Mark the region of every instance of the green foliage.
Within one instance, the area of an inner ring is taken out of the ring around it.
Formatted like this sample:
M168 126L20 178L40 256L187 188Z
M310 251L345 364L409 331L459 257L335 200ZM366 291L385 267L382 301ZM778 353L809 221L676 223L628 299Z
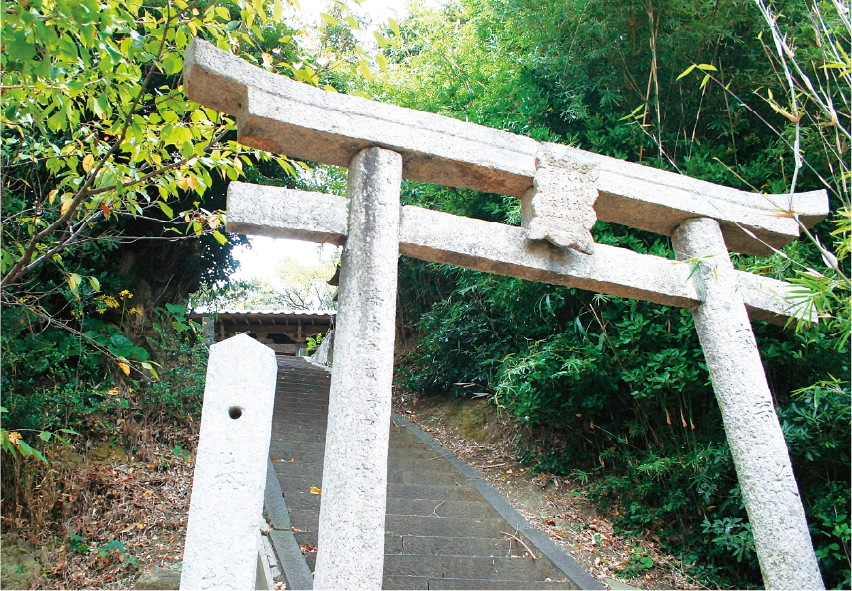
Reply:
M320 333L315 334L317 335L310 336L306 336L306 348L309 355L315 353L318 348L324 340L324 335Z

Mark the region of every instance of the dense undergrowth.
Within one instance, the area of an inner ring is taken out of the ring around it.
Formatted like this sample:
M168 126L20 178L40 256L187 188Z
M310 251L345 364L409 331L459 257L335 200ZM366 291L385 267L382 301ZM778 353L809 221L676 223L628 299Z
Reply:
M70 340L67 332L33 332L17 314L7 313L3 316L2 344L4 352L2 363L4 424L16 426L12 431L4 429L2 458L3 518L7 525L36 544L55 537L63 541L79 534L68 527L72 517L81 515L92 501L80 493L79 470L90 454L119 449L123 460L144 463L151 461L157 445L179 450L194 450L194 429L200 416L206 370L207 348L198 338L199 326L166 309L158 309L147 336L137 340L145 344L145 356L158 370L158 379L135 372L129 377L114 364L110 355L87 342L101 334L122 334L102 320L95 324L101 331L89 330ZM25 454L19 446L24 442L35 452ZM15 446L9 439L20 438Z

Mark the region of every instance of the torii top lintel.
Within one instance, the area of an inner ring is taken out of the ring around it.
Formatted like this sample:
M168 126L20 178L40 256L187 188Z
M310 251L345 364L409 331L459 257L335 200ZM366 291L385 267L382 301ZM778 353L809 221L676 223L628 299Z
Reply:
M184 79L188 97L206 106L236 116L239 141L248 146L303 159L346 167L357 152L374 145L401 153L405 178L442 185L497 193L520 198L532 187L540 143L530 138L442 116L321 90L260 69L198 38L186 49ZM765 195L746 192L569 147L561 147L578 160L597 166L597 200L594 207L598 218L669 236L686 218L707 217L719 220L729 249L747 254L766 255L799 237L799 226L789 213L794 211L808 228L829 214L827 192L819 191L789 195Z

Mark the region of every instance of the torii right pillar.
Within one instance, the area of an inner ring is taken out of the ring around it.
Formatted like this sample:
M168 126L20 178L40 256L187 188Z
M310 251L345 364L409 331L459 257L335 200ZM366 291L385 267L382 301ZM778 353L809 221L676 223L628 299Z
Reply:
M734 269L718 222L707 217L683 221L671 238L678 260L695 259L697 267L695 275L702 303L692 312L709 373L722 415L726 434L744 499L766 589L824 589L786 444L775 410L754 335L743 299L738 289Z

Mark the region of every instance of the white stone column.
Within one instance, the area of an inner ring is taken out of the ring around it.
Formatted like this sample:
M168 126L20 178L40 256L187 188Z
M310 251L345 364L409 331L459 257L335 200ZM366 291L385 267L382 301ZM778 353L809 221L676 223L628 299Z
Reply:
M718 222L706 217L683 222L671 237L678 260L693 260L698 266L694 275L703 303L692 312L713 386L722 414L725 429L753 534L766 589L824 589L784 437L774 407L755 339L731 261Z
M387 486L387 465L395 327L395 315L402 159L397 153L378 148L369 148L357 154L350 163L347 195L350 200L348 237L342 258L334 362L331 380L314 589L380 589L382 584Z
M255 589L258 564L258 544L262 515L277 372L277 366L274 351L244 333L211 346L206 379L198 448L194 473L180 588L192 590L205 589Z

